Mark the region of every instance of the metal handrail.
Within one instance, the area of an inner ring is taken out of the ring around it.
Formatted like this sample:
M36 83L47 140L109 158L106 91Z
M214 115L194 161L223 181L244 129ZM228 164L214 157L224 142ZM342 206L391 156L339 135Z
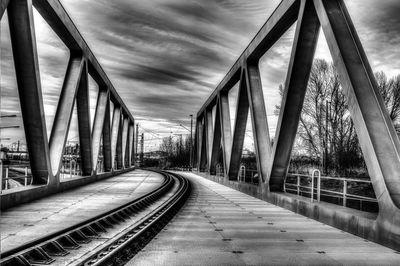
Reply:
M325 196L329 196L333 197L342 198L344 193L331 190L322 189L319 191L324 192L329 192L327 193L323 193L322 193L319 195ZM377 202L377 200L373 198L362 196L354 194L347 193L347 199L361 199L365 201L376 202ZM298 187L308 189L308 191L304 190L300 190L300 192L310 193L311 187L301 186ZM295 191L297 191L297 187L296 184L288 183L286 185L296 186L296 189L292 188L286 188L286 190ZM338 195L340 195L338 197L333 195L330 195L333 194Z
M257 175L258 171L257 170L249 169L247 169L245 165L242 164L240 167L238 175L238 181L241 182L246 182L246 176L249 175L250 177L250 182L251 184L255 184L254 179L254 175L252 174L256 173Z
M17 180L22 178L22 177L11 177L9 176L9 172L10 166L6 167L5 168L2 162L0 164L0 193L1 195L4 190L7 190L13 189L9 187L9 180ZM23 177L24 179L24 183L23 184L19 183L23 186L26 186L31 185L32 181L32 179L30 179L30 183L28 185L28 176L31 177L31 175L28 175L28 167L24 167L23 169L24 173ZM4 180L5 185L4 189L2 187L3 180ZM3 168L5 172L4 176L3 174ZM13 168L11 167L11 169L15 169Z
M216 167L216 175L219 176L224 176L224 171L223 167L219 164L217 164Z
M368 201L369 202L376 202L378 201L374 198L358 195L347 193L347 188L348 182L366 183L371 184L371 181L365 180L348 178L338 177L321 176L319 169L314 169L311 175L291 173L288 173L288 176L292 176L297 178L297 183L289 183L285 182L284 189L285 193L287 190L291 191L295 191L298 196L302 192L310 193L311 201L312 203L314 200L314 191L315 187L314 183L314 179L317 178L317 201L320 202L321 195L339 198L343 198L343 206L347 206L347 201L348 199ZM337 180L343 182L343 188L342 192L326 189L321 189L321 179L330 180ZM311 178L311 186L304 186L300 185L300 178ZM339 196L333 196L337 194ZM308 190L306 191L302 189Z

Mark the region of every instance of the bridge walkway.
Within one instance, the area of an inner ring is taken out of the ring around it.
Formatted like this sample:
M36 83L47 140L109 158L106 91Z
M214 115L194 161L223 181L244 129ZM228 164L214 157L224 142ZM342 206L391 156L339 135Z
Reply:
M136 170L89 184L81 187L60 193L11 208L1 213L1 219L0 223L1 233L1 252L5 252L11 249L39 238L66 228L122 205L143 195L159 186L164 180L161 174L137 169Z
M332 227L252 197L194 174L188 173L183 174L191 180L193 188L192 194L185 206L161 232L141 251L130 261L127 265L400 265L400 254L394 250L366 240Z

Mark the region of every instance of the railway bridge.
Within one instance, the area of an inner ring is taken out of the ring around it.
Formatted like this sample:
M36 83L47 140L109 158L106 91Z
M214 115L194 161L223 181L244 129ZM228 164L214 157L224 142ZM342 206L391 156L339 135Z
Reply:
M197 113L192 164L187 171L142 169L135 165L138 135L135 131L135 119L66 11L58 0L0 0L0 18L7 11L21 112L30 164L29 174L25 169L25 186L5 190L9 183L2 165L1 220L1 265L215 265L398 265L400 261L400 144L362 45L343 0L283 0L274 11ZM326 38L359 140L375 198L357 197L347 192L349 183L358 184L366 181L341 179L344 188L335 194L339 204L324 201L323 178L317 170L309 176L289 176L288 169L318 39L321 29ZM37 10L69 50L69 60L49 137L45 118L32 7ZM283 94L275 140L271 144L258 60L295 24L295 35ZM249 113L253 131L257 169L249 178L242 172L241 161L247 122ZM79 161L66 156L69 129L75 105L77 111L79 138ZM99 86L93 124L90 120L88 81L90 75ZM228 93L237 82L239 86L234 124L232 132ZM349 201L374 202L372 210L349 208ZM306 188L300 178L307 178Z

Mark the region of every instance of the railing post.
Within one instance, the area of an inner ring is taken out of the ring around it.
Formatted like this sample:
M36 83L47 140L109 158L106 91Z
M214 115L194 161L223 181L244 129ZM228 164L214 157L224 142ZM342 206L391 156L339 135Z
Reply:
M286 193L286 180L283 185L283 192Z
M24 182L24 186L27 186L27 180L28 172L27 174L28 170L28 169L29 168L25 167L25 175Z
M72 160L71 158L69 165L70 165L69 169L70 167L69 171L70 175L70 179L72 179Z
M300 176L299 175L295 176L297 177L297 195L300 195Z
M311 183L311 202L315 201L314 200L314 194L313 196L314 188L314 181L315 173L318 173L317 194L317 199L319 202L319 187L318 183L320 182L320 171L318 169L314 169L312 172Z
M311 196L311 202L315 201L314 200L313 196L314 186L314 174L315 170L313 170L311 178L311 193L310 198Z
M242 183L244 179L245 181L246 172L246 168L243 164L242 166L241 164L239 173L238 177L238 181L242 181Z
M3 177L3 164L1 158L0 161L0 194L2 193L2 189Z
M347 195L346 197L347 193L347 180L344 180L343 183L343 206L346 207L347 201Z
M320 171L318 171L317 182L317 201L320 202L320 196L321 192L320 194L321 186L321 176Z
M8 170L10 169L6 168L5 169L5 190L9 189L8 188L8 182L9 176L8 178L9 175Z

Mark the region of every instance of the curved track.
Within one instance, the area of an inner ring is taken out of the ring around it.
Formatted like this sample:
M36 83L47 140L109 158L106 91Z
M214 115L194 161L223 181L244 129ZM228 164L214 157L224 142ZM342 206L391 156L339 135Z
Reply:
M83 254L71 264L76 265L119 265L130 259L142 248L162 229L185 202L190 193L190 184L188 180L179 175L170 173L162 172L164 176L165 180L158 188L135 200L103 214L82 222L66 229L41 238L34 241L1 254L0 265L59 265L63 259L60 258L67 256L71 252L84 246L93 240L99 239L111 228L117 227L124 223L125 227L118 233L114 235L103 244L92 250L88 251L83 248ZM152 210L146 214L142 214L140 219L135 221L127 226L126 222L142 213L150 206L154 206Z

